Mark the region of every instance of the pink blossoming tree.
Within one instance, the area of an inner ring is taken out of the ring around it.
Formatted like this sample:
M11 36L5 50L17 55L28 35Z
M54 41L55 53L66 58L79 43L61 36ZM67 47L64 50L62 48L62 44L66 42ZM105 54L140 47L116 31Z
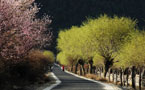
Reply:
M0 0L0 59L5 65L7 62L16 63L21 62L23 59L29 52L31 50L34 48L42 47L46 42L48 43L51 39L51 33L48 29L48 26L51 22L51 20L49 20L49 17L45 16L41 19L37 19L36 17L36 13L38 13L39 9L35 3L34 4L34 0Z

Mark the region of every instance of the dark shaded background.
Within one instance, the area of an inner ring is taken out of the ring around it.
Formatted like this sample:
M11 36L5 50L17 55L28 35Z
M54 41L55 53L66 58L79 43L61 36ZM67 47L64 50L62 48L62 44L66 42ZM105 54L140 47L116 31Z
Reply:
M88 17L97 17L101 15L99 14L104 14L104 13L110 16L116 15L119 16L131 17L133 19L137 19L138 21L139 28L143 29L145 24L145 0L36 0L36 4L40 4L40 11L38 14L39 17L43 16L45 14L51 16L52 22L51 26L54 34L54 41L50 48L46 48L55 52L56 54L56 48L55 50L56 44L56 39L58 35L58 33L60 29L69 28L73 25L78 25L78 26Z

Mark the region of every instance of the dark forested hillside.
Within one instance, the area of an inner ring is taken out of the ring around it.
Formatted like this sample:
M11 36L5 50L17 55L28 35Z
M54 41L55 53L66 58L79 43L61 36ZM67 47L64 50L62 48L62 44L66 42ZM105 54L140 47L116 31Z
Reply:
M97 17L101 15L99 14L104 14L104 13L110 16L117 15L117 16L121 16L130 17L134 19L138 19L139 25L139 27L143 27L145 23L145 0L36 0L36 3L39 3L41 8L40 13L37 15L42 16L43 14L47 14L50 15L53 21L52 24L51 23L54 33L54 35L57 36L57 33L59 29L68 28L72 26L73 25L79 25L83 22L82 21L86 20L87 17Z

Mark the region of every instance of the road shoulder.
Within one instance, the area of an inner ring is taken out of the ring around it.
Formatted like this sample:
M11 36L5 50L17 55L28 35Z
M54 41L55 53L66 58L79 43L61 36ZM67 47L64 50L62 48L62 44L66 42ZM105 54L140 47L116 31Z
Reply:
M107 89L112 90L122 90L124 89L120 88L117 86L113 84L104 83L100 81L98 81L91 79L81 76L78 75L73 73L66 70L65 71L65 72L79 78L83 79L94 82L94 83L98 83L104 86L104 89L109 90Z
M38 90L50 90L59 85L61 82L55 75L53 72L51 72L50 77L55 80L51 81L53 82L47 83L37 89Z

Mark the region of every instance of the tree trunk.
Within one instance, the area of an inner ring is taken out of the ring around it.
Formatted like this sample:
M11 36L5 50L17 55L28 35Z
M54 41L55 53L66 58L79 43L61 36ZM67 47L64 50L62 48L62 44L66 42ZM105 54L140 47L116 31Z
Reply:
M85 70L84 65L82 65L83 73L84 76L86 74Z
M78 62L75 66L75 74L77 74Z
M104 77L105 79L107 74L107 73L109 69L113 64L113 59L107 58L104 63L105 67L104 70L105 68Z
M111 81L110 78L111 69L109 69L109 81Z
M114 70L112 68L112 80L114 83Z
M132 88L136 89L136 83L135 79L136 75L136 67L134 65L132 68Z
M121 86L123 86L123 82L122 77L123 73L121 68L120 73L120 78Z
M144 66L142 72L141 76L142 78L140 79L145 79L143 78L145 73L145 69ZM142 84L143 85L144 85L143 81ZM144 80L144 82L145 82L145 81Z
M89 68L87 68L87 75L89 72Z
M96 74L98 77L98 66L96 69Z
M97 67L93 66L93 74L96 74L96 68Z
M142 68L140 68L139 73L139 90L141 90L142 82Z
M125 70L123 70L123 85L125 86L126 81L125 78Z
M80 74L82 77L82 68L80 64Z
M118 78L118 70L116 70L116 84L117 86Z
M92 66L94 65L90 64L90 72L92 75Z
M93 63L89 63L90 66L89 67L90 74L92 74L93 70ZM90 62L91 62L91 61L90 60Z
M128 84L129 75L129 71L128 73L129 69L128 67L126 70L126 83L128 88L129 82Z
M71 67L71 72L73 72L73 63Z
M104 69L102 65L101 70L101 77L103 77Z
M105 65L104 77L105 79L107 74L107 73L109 69L109 65Z
M142 75L142 79L143 77L143 76L145 72L145 70L143 66Z
M96 74L96 66L94 69L94 74Z
M101 66L99 70L100 74L100 77L103 77L101 76L102 70Z

